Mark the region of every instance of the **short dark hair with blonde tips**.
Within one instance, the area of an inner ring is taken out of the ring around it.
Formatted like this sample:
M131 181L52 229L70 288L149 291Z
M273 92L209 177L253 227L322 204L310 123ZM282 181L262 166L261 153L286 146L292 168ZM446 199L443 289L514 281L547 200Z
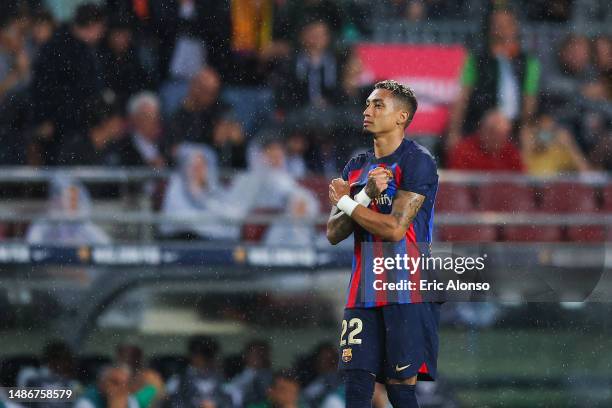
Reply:
M415 93L413 89L394 80L386 80L375 83L374 89L385 89L391 91L393 97L400 101L410 112L408 119L405 124L405 129L410 124L418 108L418 104Z

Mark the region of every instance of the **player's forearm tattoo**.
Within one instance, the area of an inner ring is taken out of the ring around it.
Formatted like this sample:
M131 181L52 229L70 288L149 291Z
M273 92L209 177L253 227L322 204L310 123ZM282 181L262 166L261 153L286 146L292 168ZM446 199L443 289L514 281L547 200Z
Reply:
M425 199L425 196L411 192L398 191L396 198L394 199L394 203L391 215L395 218L398 227L408 228L420 209Z
M347 215L341 211L335 206L333 206L330 215L327 225L327 237L331 244L335 244L342 241L346 238L352 233L354 228L352 219Z
M369 198L374 198L379 197L380 193L377 189L375 180L371 179L369 179L365 187L365 191Z

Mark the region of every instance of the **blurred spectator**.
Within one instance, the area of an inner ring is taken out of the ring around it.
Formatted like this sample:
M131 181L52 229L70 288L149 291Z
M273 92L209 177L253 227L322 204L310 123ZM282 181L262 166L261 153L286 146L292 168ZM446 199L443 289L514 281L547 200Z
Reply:
M262 142L258 152L254 154L249 172L234 179L233 189L240 192L243 196L245 201L251 200L251 208L263 208L281 210L285 211L289 196L298 186L293 176L288 172L285 146L273 129L262 132Z
M164 156L165 143L161 118L159 98L152 92L145 91L135 95L131 98L127 106L129 123L129 135L121 143L118 148L119 153L121 156L121 164L125 166L147 166L158 169L166 166L167 162Z
M28 84L31 75L30 66L30 58L26 49L25 38L21 20L23 17L19 15L5 15L0 17L0 102L5 99L6 95L17 91L24 88Z
M150 0L149 5L149 12L154 22L154 30L159 40L159 47L160 69L163 80L169 76L175 78L190 79L207 65L220 66L226 57L223 53L227 51L227 36L226 31L230 24L222 18L226 15L226 2L211 0Z
M573 0L524 0L522 6L525 8L528 19L541 22L566 22L572 17L572 11L575 1Z
M190 145L183 145L178 151L177 169L170 179L165 195L161 210L164 215L173 216L180 215L187 216L206 215L210 216L210 220L204 223L170 223L161 225L160 230L163 235L177 238L218 240L226 240L233 241L239 239L240 227L228 221L242 219L245 211L242 207L244 204L237 195L235 199L219 185L218 167L215 154L211 149L204 146Z
M289 62L283 73L284 79L276 91L280 106L285 109L293 109L305 106L310 106L321 108L331 105L335 100L339 88L338 65L336 57L330 48L331 42L331 35L328 25L321 21L315 21L305 25L300 32L301 49L297 53L296 58Z
M602 35L597 37L594 41L593 45L594 51L594 60L595 66L599 73L608 73L612 68L612 39L608 36Z
M301 188L296 188L290 193L285 214L289 219L282 219L272 223L266 233L264 240L266 245L299 246L311 246L316 243L317 233L315 222L316 218L319 214L319 203L315 196L308 190Z
M49 209L46 217L34 222L28 229L26 240L29 244L62 244L66 245L101 244L107 244L112 241L107 234L99 227L90 221L86 220L75 220L56 222L48 220L48 216L64 216L87 217L91 210L91 199L84 187L75 181L63 176L57 176L52 181L50 187Z
M69 389L78 392L81 387L79 383L75 378L75 374L74 357L72 351L68 345L61 341L52 341L45 346L43 352L43 365L40 369L27 372L20 372L18 379L23 387L48 390L55 389ZM68 407L72 405L70 402L63 402L59 400L50 400L44 403L28 404L26 405L48 408L53 408Z
M612 119L609 114L606 116L603 112L592 111L586 112L582 120L583 122L582 137L579 141L584 152L586 150L589 160L596 169L609 171L612 170L612 154L609 153L612 151Z
M451 111L448 137L445 147L450 150L460 141L462 135L469 134L475 130L484 112L494 108L500 109L515 125L528 123L537 109L537 96L539 87L540 67L538 60L521 50L518 23L513 13L508 10L502 9L493 11L489 18L487 37L488 41L487 48L480 54L468 56L461 79L461 91Z
M270 346L266 341L259 341L255 340L248 343L245 347L243 353L244 369L233 378L227 386L233 398L234 406L241 407L256 403L260 403L266 399L266 393L272 381Z
M307 172L307 166L305 156L309 147L309 143L304 133L299 131L297 129L290 134L285 144L287 153L286 161L288 172L294 177L299 179L305 177Z
M35 123L44 125L46 129L43 147L47 164L55 164L57 160L58 150L65 137L86 127L90 108L87 103L100 95L104 87L103 72L96 53L95 48L104 35L105 23L103 11L100 7L90 4L78 6L73 23L59 28L52 38L43 48L35 63L32 82L32 107Z
M219 158L219 164L222 168L245 169L247 166L247 153L246 138L242 127L235 114L231 111L226 111L219 119L216 123L213 131L212 140L212 146Z
M298 381L294 374L288 371L282 371L274 374L271 384L267 392L267 400L261 403L248 405L248 408L302 408L307 406L299 402L300 392L300 386Z
M38 9L31 15L31 25L29 43L29 47L31 59L35 61L37 56L40 52L44 45L48 43L54 34L56 28L56 24L51 13L44 9Z
M521 143L522 157L525 167L527 173L533 175L553 175L564 172L585 171L590 170L590 165L578 147L571 133L557 124L552 116L545 114L540 116L537 125L532 128L524 128L521 132Z
M521 171L523 167L519 150L513 144L510 139L512 129L510 121L505 117L504 113L498 110L493 110L488 112L483 116L480 127L477 133L461 140L448 154L447 161L449 169L464 170L507 171Z
M464 0L457 0L452 2L441 0L392 0L389 8L392 16L395 17L400 16L409 21L413 22L417 22L434 19L451 19L460 17L463 10Z
M583 93L586 98L593 101L608 103L612 101L612 41L609 37L601 36L595 40L593 49L594 53L594 61L597 72L596 76L593 81L583 88Z
M326 397L334 393L336 389L341 386L341 380L337 369L338 363L338 355L337 348L333 345L329 343L322 343L317 348L314 355L315 360L314 365L316 376L304 389L303 396L310 406L320 406Z
M551 69L547 72L545 79L545 89L547 96L553 104L557 104L563 107L568 103L574 105L577 101L577 97L582 91L586 84L593 80L596 74L591 63L590 44L588 38L582 35L570 34L563 42L559 51L557 64L550 64Z
M188 93L181 106L178 111L174 114L170 126L170 137L171 143L175 146L182 142L207 143L210 147L213 143L213 131L216 125L223 113L227 112L228 108L219 98L221 83L218 73L213 69L209 67L201 70L191 81Z
M204 336L195 336L189 340L188 350L189 358L189 364L184 372L173 377L168 381L167 388L169 399L168 407L177 408L224 408L232 406L231 399L222 389L222 380L217 371L216 362L219 350L218 344L214 339Z
M112 408L117 407L140 408L148 408L154 406L155 398L150 397L148 389L144 389L135 393L130 392L130 380L132 374L129 367L124 365L118 365L104 368L98 378L97 384L89 387L85 391L77 401L74 406L76 408Z
M360 113L367 97L371 91L372 87L371 82L364 78L363 66L359 57L355 49L349 50L341 70L340 89L337 95L337 103L344 106L357 107Z
M114 20L109 25L106 37L101 47L100 54L106 88L112 89L117 96L119 105L124 106L131 95L149 87L151 82L146 71L143 67L139 60L134 42L133 35L130 25L126 21Z
M116 104L114 95L110 91L95 102L89 103L90 109L89 114L86 120L87 126L66 137L59 154L57 164L64 165L97 166L119 166L121 158L117 146L125 136L126 126L120 107Z
M136 396L140 406L151 406L153 402L162 398L165 393L165 386L161 377L156 371L144 366L143 361L143 353L141 348L133 344L123 343L116 346L116 362L120 365L124 365L130 369L129 392Z
M223 73L223 80L233 85L248 86L258 86L265 85L268 77L275 64L279 59L288 57L291 47L286 37L288 33L280 26L285 22L281 13L286 6L280 2L272 0L233 0L229 8L230 18L230 30L228 34L231 51L231 65Z
M320 22L333 31L334 36L340 34L343 27L343 17L339 2L332 0L307 0L298 2L289 2L287 13L288 25L288 32L296 35L303 31L304 27L313 22ZM295 38L296 42L299 38Z

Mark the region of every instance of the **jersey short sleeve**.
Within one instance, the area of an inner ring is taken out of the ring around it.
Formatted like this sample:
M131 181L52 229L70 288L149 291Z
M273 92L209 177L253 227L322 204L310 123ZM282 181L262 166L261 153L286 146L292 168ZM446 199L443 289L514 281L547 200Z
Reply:
M404 158L400 164L402 173L399 189L416 193L426 196L431 191L433 186L438 182L438 177L436 165L434 159L428 154L423 152L419 152Z

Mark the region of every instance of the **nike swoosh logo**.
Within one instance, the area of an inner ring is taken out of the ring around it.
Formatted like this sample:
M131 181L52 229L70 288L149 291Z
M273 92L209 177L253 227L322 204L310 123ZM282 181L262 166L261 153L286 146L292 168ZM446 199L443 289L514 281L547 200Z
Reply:
M403 371L405 369L411 366L411 364L406 365L401 367L398 366L400 365L396 365L395 369L397 373L398 372Z

